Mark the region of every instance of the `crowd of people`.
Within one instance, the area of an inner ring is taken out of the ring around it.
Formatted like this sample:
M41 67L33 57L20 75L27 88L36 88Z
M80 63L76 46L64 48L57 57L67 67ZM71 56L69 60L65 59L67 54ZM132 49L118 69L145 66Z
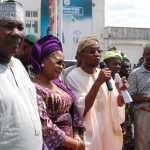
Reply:
M150 150L150 132L149 128L150 120L150 44L146 45L143 51L143 63L138 63L137 68L132 70L130 60L114 47L104 52L101 48L101 44L99 38L92 35L83 37L79 42L76 53L77 65L65 69L63 49L61 42L58 38L52 35L48 35L44 37L39 38L32 34L24 35L24 26L23 7L19 2L9 0L0 4L0 95L0 149L3 150ZM127 90L134 101L130 103L126 103L122 95L123 90ZM115 79L116 72L120 75L122 82L122 87ZM100 68L100 61L106 66Z

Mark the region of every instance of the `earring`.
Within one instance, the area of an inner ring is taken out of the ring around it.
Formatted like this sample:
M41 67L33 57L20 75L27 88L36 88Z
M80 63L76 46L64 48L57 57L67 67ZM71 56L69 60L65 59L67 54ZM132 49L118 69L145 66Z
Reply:
M44 64L42 62L41 67L44 67Z

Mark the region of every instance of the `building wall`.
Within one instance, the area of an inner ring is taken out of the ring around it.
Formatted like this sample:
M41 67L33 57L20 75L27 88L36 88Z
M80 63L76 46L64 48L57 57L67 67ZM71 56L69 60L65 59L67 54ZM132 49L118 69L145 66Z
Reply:
M41 11L41 0L16 0L19 2L24 5L23 6L25 11L25 17L26 25L25 32L26 34L31 33L33 33L37 35L38 36L40 36L40 21L41 15L40 17ZM99 37L101 41L102 45L104 45L103 37L104 33L104 0L92 0L93 6L91 6L93 11L92 12L93 15L91 16L93 17L92 22L93 27L92 30L93 32L91 33ZM31 13L27 18L27 12L30 13L37 12L38 14L38 16L36 17L31 17ZM35 32L34 26L34 22L37 22L37 27L36 31L38 32ZM4 1L6 0L2 0L0 1Z
M142 57L143 53L143 48L144 50L145 45L150 43L150 29L148 28L138 28L120 27L106 27L105 30L105 34L104 38L105 44L105 50L107 50L111 47L115 46L118 50L122 51L127 57L128 58L130 59L132 66L135 64L137 64L140 57Z
M41 0L16 0L19 2L24 5L23 6L25 11L24 15L25 13L25 34L27 34L31 33L37 35L39 38L40 36L41 30L40 32L41 26L40 28L41 22L40 23L41 13ZM104 1L106 0L92 0L93 5L91 6L92 8L92 34L98 36L100 39L101 43L101 47L104 48L104 39L103 41L104 35ZM32 15L36 12L37 12L37 16L35 17Z
M21 3L23 5L25 18L25 34L28 34L29 33L37 35L39 38L40 36L40 18L41 18L40 14L41 10L40 11L41 5L41 0L15 0ZM5 0L0 0L0 2L7 1Z
M131 62L133 68L134 64L137 64L140 57L142 57L143 47L143 45L138 43L136 45L135 43L131 44L127 43L129 44L125 43L127 44L123 43L125 44L122 43L118 44L120 43L116 43L112 45L115 46L118 50L122 51Z
M92 30L93 34L99 37L101 42L101 48L104 49L104 26L105 22L104 17L104 10L105 0L93 0L93 7L92 7L93 9L92 14L93 12L92 17L92 24L93 22Z
M28 34L29 33L37 35L39 38L40 36L40 21L41 15L40 17L41 12L40 7L41 9L41 0L16 0L19 2L23 5L25 12L24 11L25 19L25 34Z

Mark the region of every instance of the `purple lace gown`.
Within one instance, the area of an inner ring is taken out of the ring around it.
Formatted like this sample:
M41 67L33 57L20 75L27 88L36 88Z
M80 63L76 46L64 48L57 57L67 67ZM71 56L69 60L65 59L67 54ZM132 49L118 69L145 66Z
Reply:
M46 150L63 150L63 149L67 150L67 148L65 147L60 146L64 141L65 140L65 136L73 137L73 128L78 128L79 132L79 133L83 133L85 129L83 125L79 119L78 114L75 108L74 102L74 96L73 96L71 91L64 86L63 86L59 80L55 80L53 83L58 87L59 87L59 91L51 90L42 86L37 83L35 83L36 89L37 89L38 101L38 105L40 117L42 125L43 135L44 144L43 149Z

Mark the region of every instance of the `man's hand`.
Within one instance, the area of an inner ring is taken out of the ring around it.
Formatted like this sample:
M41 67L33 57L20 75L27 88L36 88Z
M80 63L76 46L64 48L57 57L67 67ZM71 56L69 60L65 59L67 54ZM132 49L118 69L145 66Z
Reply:
M107 80L111 78L111 72L108 68L104 68L103 70L102 68L97 79L98 80L99 80L101 84L102 84L107 81Z

